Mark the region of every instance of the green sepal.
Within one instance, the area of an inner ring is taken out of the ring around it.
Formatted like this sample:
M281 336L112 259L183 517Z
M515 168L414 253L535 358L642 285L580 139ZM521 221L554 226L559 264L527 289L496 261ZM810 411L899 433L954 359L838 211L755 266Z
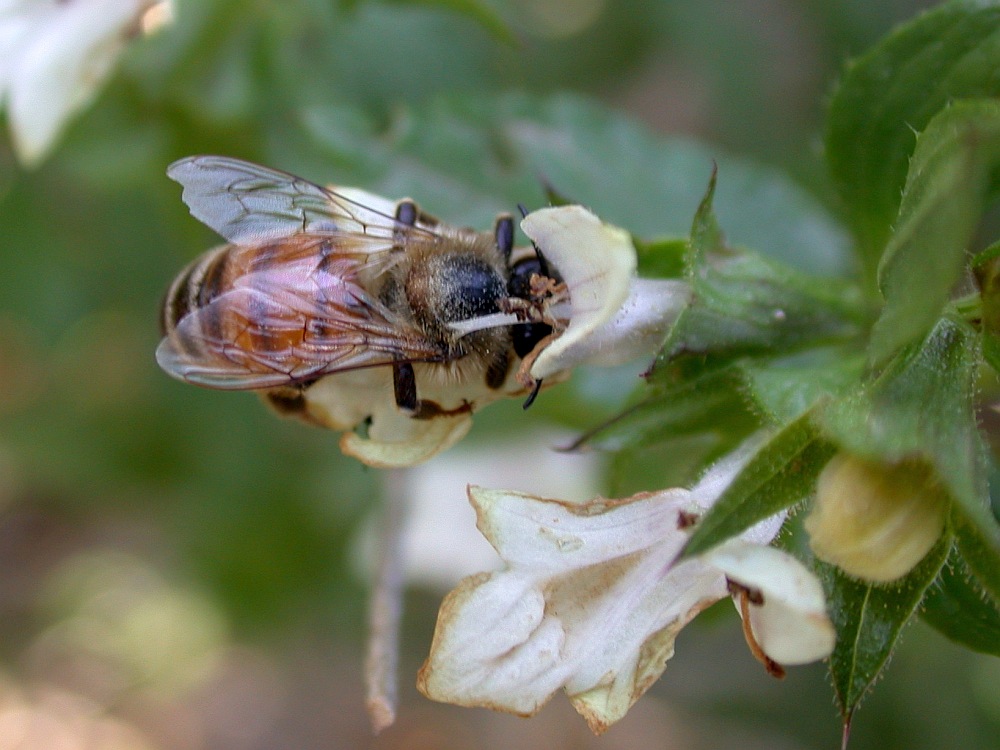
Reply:
M998 373L1000 373L1000 334L989 332L984 332L982 339L982 353L984 361Z
M652 372L654 380L667 364L678 357L711 355L727 357L787 352L804 345L849 338L858 333L858 296L855 290L843 281L830 278L821 279L799 273L774 260L747 250L730 248L726 243L713 208L716 174L714 169L707 190L695 214L687 257L687 279L693 291L693 301L679 316L658 356Z
M925 335L940 316L966 265L968 246L975 232L991 188L991 176L1000 162L1000 102L977 100L956 103L935 116L918 137L895 226L879 265L878 282L886 303L873 330L869 354L873 363L881 363L904 345Z
M817 568L824 586L830 615L837 632L836 644L829 661L831 674L838 703L843 719L847 722L865 695L884 669L903 628L920 605L928 588L939 574L951 547L951 536L946 533L911 572L897 582L885 585L874 585L848 577L837 567L817 562Z
M714 198L717 184L718 170L717 165L713 164L708 185L695 213L691 228L689 250L687 255L688 275L694 277L701 266L705 264L710 254L724 252L728 250L713 207Z
M951 552L947 564L943 566L937 580L926 590L920 617L948 638L975 651L1000 656L1000 608L996 600L986 593L982 582L967 566L957 546Z
M954 509L953 520L958 547L966 564L975 575L985 591L991 595L995 604L1000 605L1000 526L991 512L987 509L982 509L988 519L982 521L977 517L967 513L963 507L959 506Z
M982 345L983 359L1000 374L1000 242L995 242L980 252L972 259L971 266L979 288L979 304L978 315L983 335ZM976 320L976 315L962 317L971 317Z
M835 451L835 446L823 439L814 423L811 412L807 412L787 425L759 449L697 524L681 554L681 559L703 552L748 528L758 522L799 503L814 491L816 477Z
M749 251L742 251L735 255L718 259L692 280L694 298L673 329L661 354L660 361L684 354L706 354L751 355L789 352L800 347L847 339L855 335L858 331L850 288L837 282L802 276L775 262Z
M895 30L847 68L830 102L825 139L825 151L832 176L858 240L862 263L871 280L896 218L914 144L914 132L922 131L937 113L957 99L1000 96L1000 78L995 74L1000 67L1000 4L994 0L962 0L943 4Z
M843 347L830 347L810 350L784 358L757 359L744 362L742 369L746 376L746 392L760 410L778 424L790 421L810 408L821 399L831 396L840 396L850 391L865 373L865 356L854 349Z

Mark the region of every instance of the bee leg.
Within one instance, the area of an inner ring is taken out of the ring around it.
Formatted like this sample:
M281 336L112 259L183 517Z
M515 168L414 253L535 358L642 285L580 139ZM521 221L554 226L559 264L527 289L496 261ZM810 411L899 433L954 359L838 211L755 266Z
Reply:
M450 416L471 411L471 404L465 403L455 409L444 409L433 401L418 399L417 394L415 375L412 364L408 362L398 362L392 364L394 394L395 402L400 409L410 413L411 418L418 419L430 419L440 416Z
M534 403L537 396L543 383L543 379L535 379L532 390L522 406L522 410L527 410Z
M412 364L408 363L394 363L392 367L394 395L396 405L405 411L416 412L419 405L416 386L415 375Z
M485 380L487 387L493 390L501 388L506 380L508 373L510 369L511 361L509 354L506 350L501 350L497 355L489 364L486 371Z
M418 208L412 200L404 199L399 202L396 207L395 218L398 223L408 226L414 226L418 216L419 212Z
M512 217L508 214L504 214L497 217L494 228L495 240L498 248L506 261L509 262L513 248L514 238L514 226Z

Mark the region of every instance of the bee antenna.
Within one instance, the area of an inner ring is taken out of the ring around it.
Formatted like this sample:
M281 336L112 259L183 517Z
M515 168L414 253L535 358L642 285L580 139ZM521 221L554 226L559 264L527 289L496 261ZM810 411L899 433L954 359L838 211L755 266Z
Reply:
M539 263L539 269L542 276L551 277L550 269L547 260L533 240L532 245Z
M543 382L542 379L535 379L533 389L521 407L526 410L533 404L539 392Z
M550 276L550 270L547 261L540 250L537 244L531 239L531 244L534 250L539 263L539 269L542 276ZM518 203L517 207L523 218L526 218L529 212L523 203ZM534 399L533 394L524 408L527 408ZM537 386L535 392L537 395Z

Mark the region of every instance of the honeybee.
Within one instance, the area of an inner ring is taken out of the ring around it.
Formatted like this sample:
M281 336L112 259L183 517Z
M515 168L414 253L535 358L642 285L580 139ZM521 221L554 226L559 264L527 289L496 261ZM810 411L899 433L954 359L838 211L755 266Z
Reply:
M173 282L164 300L161 319L164 337L155 354L159 365L170 375L193 384L219 389L259 391L278 410L338 429L348 429L352 420L329 417L331 409L313 408L310 397L320 382L349 373L391 371L391 397L400 412L420 421L470 411L478 393L496 391L514 382L513 367L551 333L553 322L540 314L545 279L555 278L539 252L514 247L514 222L509 214L498 215L492 233L452 227L421 211L412 200L391 201L351 188L328 189L295 176L244 161L216 156L194 156L172 163L167 174L183 186L183 199L193 215L229 241L194 260ZM420 396L425 391L449 394L448 403Z

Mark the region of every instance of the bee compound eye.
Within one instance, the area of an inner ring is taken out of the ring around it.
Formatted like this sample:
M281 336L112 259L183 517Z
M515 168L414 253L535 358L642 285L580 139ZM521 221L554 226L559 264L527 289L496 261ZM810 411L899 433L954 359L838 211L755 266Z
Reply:
M542 273L540 261L536 258L528 258L515 263L512 268L507 286L509 296L524 299L531 298L531 277Z
M551 334L552 330L551 326L543 323L528 323L515 325L511 327L512 344L515 354L522 359L532 352L537 345L547 336Z

